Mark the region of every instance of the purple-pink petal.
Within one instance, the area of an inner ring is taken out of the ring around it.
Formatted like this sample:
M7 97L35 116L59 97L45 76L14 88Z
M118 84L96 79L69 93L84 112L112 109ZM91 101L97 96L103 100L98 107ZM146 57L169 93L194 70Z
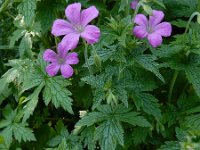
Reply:
M75 3L68 5L65 11L65 14L67 18L71 23L76 24L80 24L81 10L81 3Z
M72 76L73 74L73 68L68 64L64 64L66 65L62 65L61 68L61 73L64 78L68 78Z
M80 34L78 33L71 33L66 35L65 35L61 42L62 46L66 48L67 50L71 50L77 47L79 40Z
M161 45L162 43L162 36L160 34L154 33L152 33L148 35L147 38L149 42L154 48Z
M149 20L149 24L150 26L154 26L158 24L162 21L164 17L164 13L161 11L153 10L153 14L154 15L150 16Z
M89 44L93 44L97 42L99 40L100 36L100 29L97 27L93 25L87 25L84 30L81 34L81 37L85 39Z
M65 20L61 19L56 19L58 20L55 20L53 24L51 33L55 36L60 36L68 34L72 32L76 32L75 31L73 27L70 23Z
M146 37L148 33L147 32L145 27L141 26L135 26L133 30L133 33L136 37L141 39Z
M67 52L70 50L66 48L68 47L64 47L61 43L59 43L57 49L59 58L65 58L67 53Z
M130 4L132 9L136 9L138 2L138 0L134 0L130 3L132 4Z
M74 52L70 53L66 56L66 63L69 64L78 64L79 60L78 58L78 54Z
M57 74L60 67L57 63L53 63L49 64L46 68L46 72L47 72L49 76L55 76Z
M147 26L148 25L148 21L146 16L142 14L138 14L135 16L134 23L135 23L141 26Z
M170 36L172 31L172 27L170 23L166 22L163 22L157 25L156 26L154 29L155 31L154 32L161 35L162 36L166 37Z
M95 18L98 16L99 12L96 8L95 6L92 6L82 11L81 16L81 25L84 26L85 26Z
M43 54L43 59L48 62L57 62L57 55L53 50L49 49L45 50L45 52Z

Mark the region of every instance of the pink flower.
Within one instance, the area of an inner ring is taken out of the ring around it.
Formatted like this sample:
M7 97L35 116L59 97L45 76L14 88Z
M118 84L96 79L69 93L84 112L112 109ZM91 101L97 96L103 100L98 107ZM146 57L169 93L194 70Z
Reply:
M142 39L146 37L147 37L148 40L150 44L154 47L160 46L162 43L162 36L165 37L166 37L170 36L172 31L172 27L170 23L169 22L165 22L159 23L163 20L164 16L164 13L161 11L153 10L153 14L154 15L150 16L149 20L142 14L140 14L136 15L134 22L135 23L139 26L137 26L134 27L133 32L136 37Z
M138 2L138 0L134 0L130 3L132 4L130 4L132 9L136 9Z
M74 52L70 53L65 49L64 48L60 43L58 46L58 54L56 54L53 50L49 49L45 50L44 54L43 55L43 59L48 62L52 62L46 67L46 72L47 72L49 76L55 76L58 72L60 68L61 72L61 73L64 78L68 78L72 76L73 74L73 69L70 65L79 63L78 54Z
M51 33L56 36L60 36L65 35L61 42L61 44L69 50L70 49L75 49L79 41L80 36L81 37L83 38L90 44L96 43L99 39L100 35L100 29L97 27L93 25L88 25L90 21L91 21L98 16L99 12L94 5L88 8L81 11L81 3L75 3L68 5L68 6L65 11L65 14L68 20L68 21L62 19L58 19L54 21Z

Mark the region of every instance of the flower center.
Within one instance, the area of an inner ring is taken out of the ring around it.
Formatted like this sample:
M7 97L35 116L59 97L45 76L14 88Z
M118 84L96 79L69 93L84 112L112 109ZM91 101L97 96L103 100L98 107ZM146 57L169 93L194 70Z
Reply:
M152 26L148 25L147 28L147 32L149 33L153 33L154 32L154 28Z
M62 64L65 63L65 59L62 58L58 58L58 64Z
M80 33L83 32L84 28L84 27L80 25L76 25L75 27L76 31Z

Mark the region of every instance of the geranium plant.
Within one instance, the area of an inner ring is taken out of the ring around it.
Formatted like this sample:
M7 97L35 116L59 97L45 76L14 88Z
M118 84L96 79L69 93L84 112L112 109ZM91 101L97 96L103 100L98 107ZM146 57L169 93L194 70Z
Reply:
M0 149L7 150L112 150L200 150L200 39L200 2L196 0L78 0L17 0L13 1L3 0L0 4Z

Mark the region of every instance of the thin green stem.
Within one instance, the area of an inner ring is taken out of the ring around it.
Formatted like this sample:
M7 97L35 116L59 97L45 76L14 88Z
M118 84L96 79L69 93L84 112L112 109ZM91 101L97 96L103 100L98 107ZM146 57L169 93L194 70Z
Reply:
M194 12L190 17L187 23L186 28L184 34L185 36L186 34L187 33L189 29L189 25L190 25L193 18L197 15L197 16L200 15L200 13L198 12ZM188 57L190 53L190 50L187 50L186 55Z
M126 8L126 16L128 16L130 12L130 7L129 2L130 1L126 0L127 7Z
M200 13L198 12L194 12L190 17L186 26L186 30L185 30L184 34L186 34L189 28L189 26L192 20L196 15L200 15Z
M57 37L54 37L54 42L55 40L56 47L58 47L58 41Z
M96 49L93 44L91 44L92 48L93 55L94 59L94 63L96 67L98 70L99 71L103 70L102 69L101 62L101 60L98 54L97 53Z
M134 12L133 19L133 23L134 21L136 16L139 10L139 9L143 2L141 0L137 5L135 10Z
M170 85L168 97L168 101L171 102L172 98L173 89L177 78L178 77L178 73L179 73L176 69L175 71L172 78Z
M90 75L92 75L92 71L89 65L88 60L88 45L84 40L83 42L85 47L84 51L85 63L89 71Z

